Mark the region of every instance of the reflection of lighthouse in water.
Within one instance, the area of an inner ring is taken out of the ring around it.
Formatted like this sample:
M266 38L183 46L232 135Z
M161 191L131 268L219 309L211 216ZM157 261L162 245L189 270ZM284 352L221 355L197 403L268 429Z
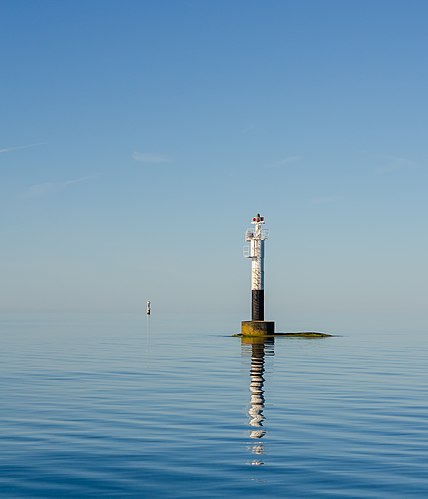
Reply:
M250 438L258 440L251 447L251 451L254 455L251 464L256 465L260 465L264 464L261 457L264 453L264 445L262 439L266 433L264 429L263 424L265 417L263 413L265 403L264 390L265 355L274 355L274 338L242 337L243 352L248 352L250 344L251 346L250 390L251 394L250 405L248 413L250 417L249 424L252 428L249 434Z

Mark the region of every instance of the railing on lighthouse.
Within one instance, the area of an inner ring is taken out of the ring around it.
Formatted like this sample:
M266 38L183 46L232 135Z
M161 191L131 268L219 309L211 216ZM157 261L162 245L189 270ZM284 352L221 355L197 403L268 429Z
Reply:
M251 259L252 263L251 268L252 309L252 321L264 321L264 247L265 241L268 237L268 231L262 227L264 224L264 218L258 213L251 221L255 228L247 229L245 239L247 243L244 249L244 256Z

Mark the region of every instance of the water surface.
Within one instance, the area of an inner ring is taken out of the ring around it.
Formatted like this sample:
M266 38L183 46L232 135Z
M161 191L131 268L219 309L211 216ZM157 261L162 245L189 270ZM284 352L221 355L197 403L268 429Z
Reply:
M172 328L149 333L145 316L112 316L4 316L0 323L1 346L0 355L0 494L5 497L157 497L161 498L222 497L428 497L428 341L424 334L354 334L325 339L276 338L274 342L253 343L221 333L176 333Z

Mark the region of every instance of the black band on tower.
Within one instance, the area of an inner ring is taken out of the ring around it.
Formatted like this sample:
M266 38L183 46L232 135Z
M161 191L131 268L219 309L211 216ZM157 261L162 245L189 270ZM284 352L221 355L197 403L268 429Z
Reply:
M264 321L264 290L252 290L252 321Z

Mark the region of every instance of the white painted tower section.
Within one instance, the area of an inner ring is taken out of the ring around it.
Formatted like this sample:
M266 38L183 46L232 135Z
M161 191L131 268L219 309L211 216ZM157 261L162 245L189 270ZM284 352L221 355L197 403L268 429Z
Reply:
M265 248L264 250L265 241L268 236L267 230L262 228L264 221L264 217L261 217L258 213L257 217L254 217L251 222L254 226L254 229L248 229L246 232L246 240L249 244L244 251L244 256L252 259L251 272L251 290L264 290L264 258Z

